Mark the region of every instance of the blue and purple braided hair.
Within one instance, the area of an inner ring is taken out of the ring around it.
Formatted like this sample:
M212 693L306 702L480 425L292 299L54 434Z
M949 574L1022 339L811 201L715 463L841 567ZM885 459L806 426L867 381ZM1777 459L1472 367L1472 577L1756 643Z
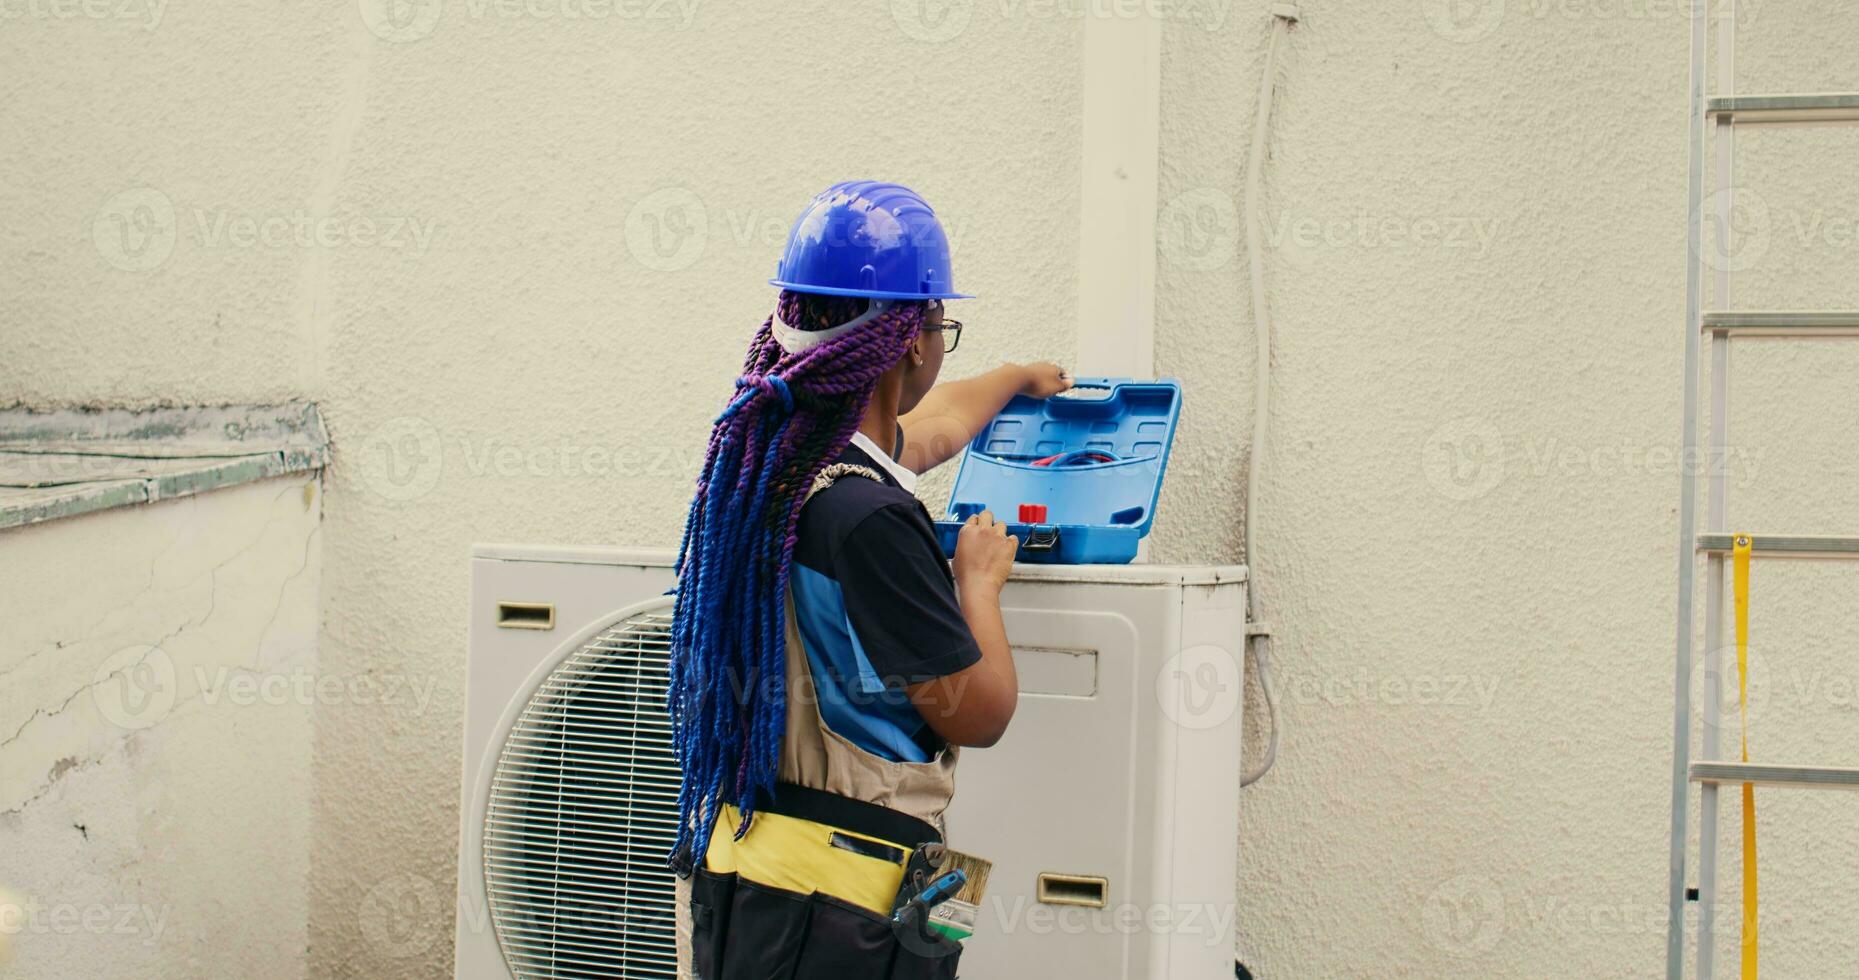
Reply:
M925 302L896 302L872 320L809 349L790 354L774 339L771 316L753 336L734 397L715 421L687 521L677 566L678 586L671 636L669 708L683 780L679 802L679 835L673 850L701 866L721 804L736 805L746 830L759 796L773 794L785 724L785 599L799 513L813 480L850 443L880 377L903 358L924 322ZM864 310L865 300L782 291L775 314L794 329L818 330L848 321Z

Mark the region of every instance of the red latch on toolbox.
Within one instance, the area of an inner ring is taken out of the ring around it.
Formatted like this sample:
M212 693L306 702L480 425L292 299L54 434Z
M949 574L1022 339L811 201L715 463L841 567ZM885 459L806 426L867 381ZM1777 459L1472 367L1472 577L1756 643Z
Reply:
M1026 503L1019 503L1018 508L1019 523L1032 524L1038 524L1045 523L1047 519L1047 508L1046 504Z

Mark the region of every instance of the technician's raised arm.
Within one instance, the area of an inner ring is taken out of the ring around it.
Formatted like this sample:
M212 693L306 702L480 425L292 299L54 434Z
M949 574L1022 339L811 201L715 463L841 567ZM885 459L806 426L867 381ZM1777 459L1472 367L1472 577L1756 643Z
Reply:
M924 473L956 455L985 427L1017 393L1037 398L1051 397L1072 387L1072 375L1054 363L1042 362L1024 365L1008 363L973 378L939 384L928 392L918 406L899 418L905 440L899 462L915 473ZM960 322L949 321L959 337Z

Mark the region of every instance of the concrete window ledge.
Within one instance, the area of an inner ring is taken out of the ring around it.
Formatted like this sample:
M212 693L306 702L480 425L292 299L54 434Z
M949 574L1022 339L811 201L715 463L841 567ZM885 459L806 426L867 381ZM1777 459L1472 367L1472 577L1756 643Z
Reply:
M168 499L324 467L328 460L328 436L313 402L268 406L243 405L158 408L144 410L75 408L38 412L17 408L0 410L0 530L111 508Z
M370 673L333 674L320 667L321 483L329 445L314 405L0 411L0 620L0 892L0 908L16 924L6 976L308 978L315 724L319 709L376 705L381 690Z

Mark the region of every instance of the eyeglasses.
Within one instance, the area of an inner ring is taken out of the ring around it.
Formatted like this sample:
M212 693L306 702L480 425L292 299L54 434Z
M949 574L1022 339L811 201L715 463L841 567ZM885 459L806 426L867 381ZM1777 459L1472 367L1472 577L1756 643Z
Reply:
M928 331L938 331L942 333L945 354L954 352L959 344L960 335L963 325L960 321L944 319L939 326L923 328Z

